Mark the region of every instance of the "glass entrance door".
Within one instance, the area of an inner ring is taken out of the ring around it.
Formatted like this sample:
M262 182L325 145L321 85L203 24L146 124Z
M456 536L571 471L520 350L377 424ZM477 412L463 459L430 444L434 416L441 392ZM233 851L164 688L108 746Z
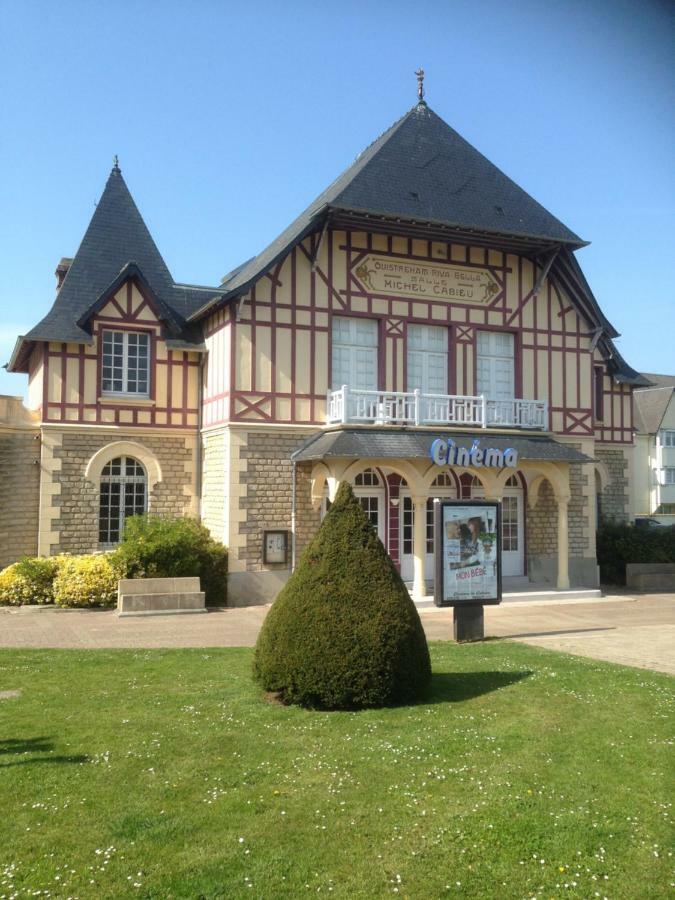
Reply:
M502 502L501 530L502 534L502 577L514 577L524 575L524 517L523 492L521 488L516 486L517 480L514 475L509 481L509 486L505 487ZM473 499L481 499L485 496L482 487L473 487L471 495Z
M426 534L425 577L428 582L433 582L435 575L435 562L434 549L435 545L434 518L434 498L443 499L454 499L456 495L453 478L443 472L429 490L434 492L426 501ZM400 559L401 575L404 581L413 581L413 538L414 516L412 499L409 493L402 490L399 509Z

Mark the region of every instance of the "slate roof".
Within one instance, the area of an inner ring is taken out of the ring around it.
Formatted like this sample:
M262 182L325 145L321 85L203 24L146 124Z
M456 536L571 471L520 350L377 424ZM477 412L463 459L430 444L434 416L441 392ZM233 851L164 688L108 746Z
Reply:
M88 343L92 340L85 323L87 313L97 305L126 269L132 268L142 274L158 302L169 337L189 345L202 342L201 329L188 325L187 320L193 312L213 296L220 289L175 283L130 193L118 166L114 166L80 245L49 313L23 337L24 341L49 340Z
M293 245L317 227L322 217L333 211L358 212L416 221L441 223L459 228L503 235L515 235L578 247L586 243L550 213L464 139L425 104L418 104L381 135L262 252L237 270L222 286L231 297L244 291Z
M635 390L633 394L634 404L634 412L636 431L642 434L656 434L659 430L661 423L675 392L675 376L661 375L648 373L644 373L643 377L654 386L648 388Z
M521 460L536 460L590 463L591 458L567 445L558 442L549 437L491 434L480 431L474 434L439 430L419 430L388 428L381 429L343 429L332 431L322 431L305 440L291 455L293 461L319 460L329 458L390 458L405 459L429 457L429 448L436 437L451 438L457 446L469 449L475 439L480 439L482 448L494 448L498 450L516 449Z

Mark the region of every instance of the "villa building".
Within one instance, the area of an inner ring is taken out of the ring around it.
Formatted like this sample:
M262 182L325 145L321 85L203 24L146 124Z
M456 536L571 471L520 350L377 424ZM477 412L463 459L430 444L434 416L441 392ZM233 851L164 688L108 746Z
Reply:
M642 387L634 391L635 441L635 455L633 484L634 492L634 511L637 516L653 517L664 525L675 524L675 375L647 374L643 376L651 383L648 387Z
M433 499L483 497L502 501L503 575L567 586L596 586L595 529L598 496L604 516L627 519L633 446L633 388L647 382L624 362L612 341L618 334L601 311L574 255L585 243L480 154L421 101L370 146L267 248L211 287L175 283L115 164L77 254L58 263L56 301L44 319L18 341L8 368L28 375L31 418L17 431L25 445L33 428L33 459L6 451L5 474L22 465L32 479L33 525L24 525L24 546L42 554L92 551L116 544L127 513L199 514L214 536L230 547L230 598L238 604L272 599L317 526L340 481L349 480L416 599L426 594L433 577ZM454 448L450 464L433 462L429 446L438 437Z

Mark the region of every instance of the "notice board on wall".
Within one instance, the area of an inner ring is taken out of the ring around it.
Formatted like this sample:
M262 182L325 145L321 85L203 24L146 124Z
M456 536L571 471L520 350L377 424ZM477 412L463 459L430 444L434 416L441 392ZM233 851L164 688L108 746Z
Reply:
M501 602L501 511L499 502L483 501L443 501L435 502L435 604L439 606L450 606L470 604L497 604Z

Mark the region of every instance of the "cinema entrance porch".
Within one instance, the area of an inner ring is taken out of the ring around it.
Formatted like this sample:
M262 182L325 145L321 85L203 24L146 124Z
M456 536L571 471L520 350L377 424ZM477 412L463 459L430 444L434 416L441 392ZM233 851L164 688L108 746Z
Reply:
M433 590L433 499L488 499L502 503L503 574L560 589L598 587L594 534L594 494L585 471L593 460L577 448L545 436L491 435L438 431L434 429L380 429L364 427L324 431L305 441L291 457L296 465L310 466L312 505L323 512L334 497L340 481L349 481L393 560L410 586L413 599L419 602ZM431 445L438 440L449 442L456 452L437 461L431 458ZM470 454L476 448L494 453ZM486 458L497 465L483 465Z

